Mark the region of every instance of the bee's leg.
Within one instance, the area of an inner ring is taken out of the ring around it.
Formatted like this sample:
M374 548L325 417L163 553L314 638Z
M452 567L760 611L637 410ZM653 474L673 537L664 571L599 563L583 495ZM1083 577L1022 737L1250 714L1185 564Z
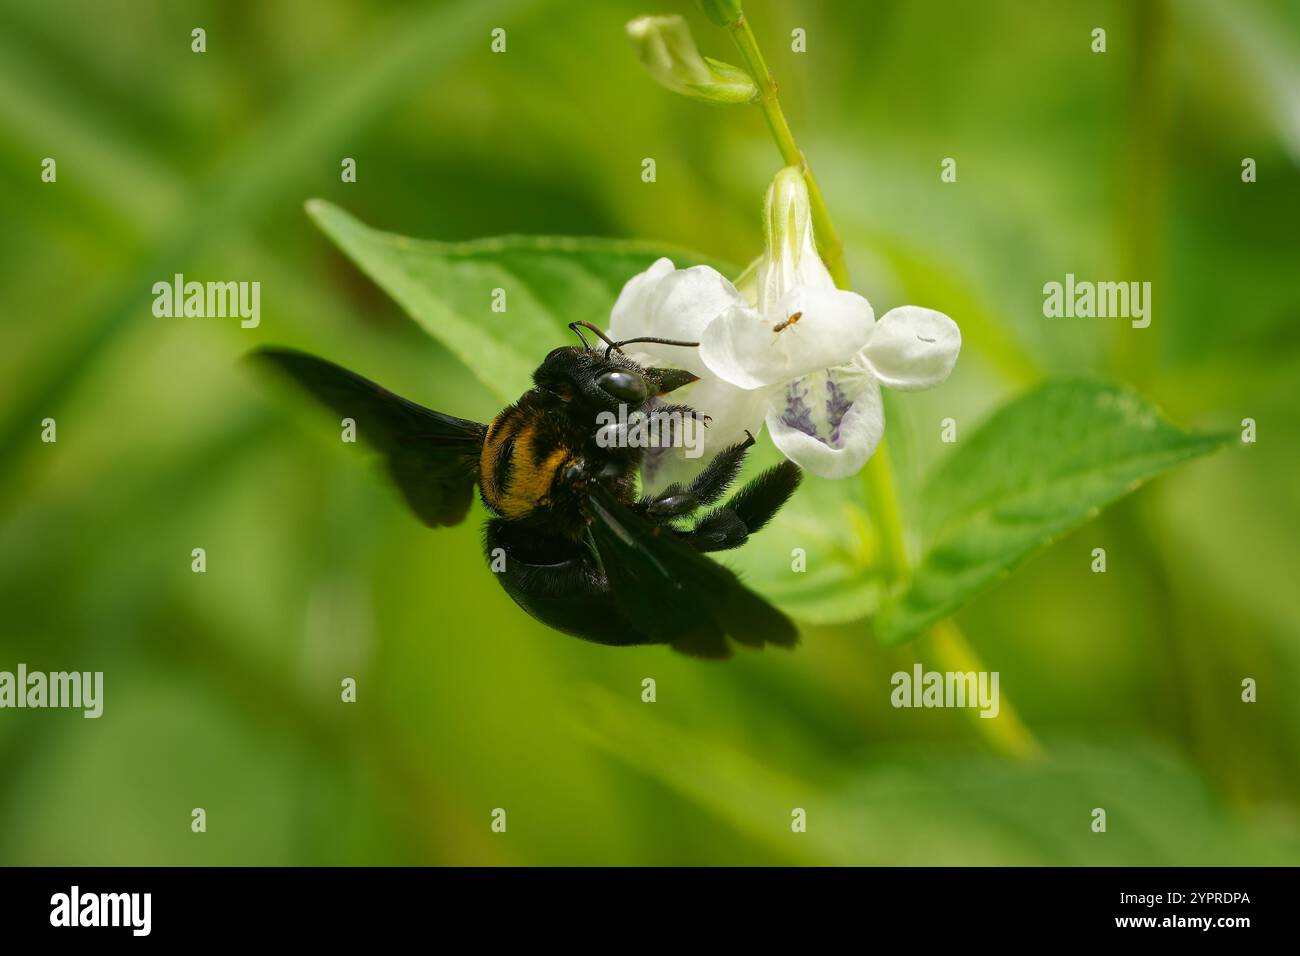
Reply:
M688 515L699 508L713 503L722 496L738 474L748 448L754 444L754 437L747 432L746 439L719 452L687 486L675 483L665 488L657 495L645 498L639 504L648 517L659 520L671 520Z
M718 453L690 484L689 490L696 498L700 505L707 505L717 501L734 481L739 472L748 449L756 442L753 435L746 430L746 438L741 442L731 445Z
M747 484L722 507L715 510L699 521L691 531L685 533L681 536L699 551L714 551L732 549L745 543L748 537L761 529L787 501L797 487L801 477L800 469L791 462L787 461L766 470Z
M711 416L706 415L685 404L662 403L655 401L652 410L653 414L668 417L674 415L680 415L683 419L690 418L707 425L711 420Z
M798 487L802 474L800 468L792 462L787 460L764 471L748 483L726 503L725 508L735 513L745 525L750 534L756 533L781 509Z
M698 551L707 552L733 549L744 544L749 534L747 527L738 515L728 508L724 507L713 511L700 520L691 530L680 535L683 539Z

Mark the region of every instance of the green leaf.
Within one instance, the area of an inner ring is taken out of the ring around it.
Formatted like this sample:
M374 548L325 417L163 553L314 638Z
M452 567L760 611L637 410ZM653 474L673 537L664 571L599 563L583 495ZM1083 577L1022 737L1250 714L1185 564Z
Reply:
M1003 407L931 474L923 491L928 550L907 589L885 605L876 623L877 634L886 645L901 642L962 607L982 589L1053 539L1080 524L1107 505L1172 465L1218 448L1229 436L1186 432L1166 422L1148 402L1127 389L1091 380L1065 380L1047 384Z
M861 482L805 479L797 492L758 535L752 545L713 556L738 572L747 584L767 597L793 618L806 624L827 625L861 621L877 613L885 589ZM742 481L784 457L765 439L752 451Z
M730 267L665 244L631 240L542 236L509 236L452 243L409 238L372 229L341 209L321 200L310 200L306 209L318 225L354 262L431 334L467 365L500 398L512 401L531 385L531 373L550 349L577 341L566 325L582 319L606 327L611 307L625 282L665 255L679 267L707 263L728 274ZM493 311L494 290L504 290L505 311Z

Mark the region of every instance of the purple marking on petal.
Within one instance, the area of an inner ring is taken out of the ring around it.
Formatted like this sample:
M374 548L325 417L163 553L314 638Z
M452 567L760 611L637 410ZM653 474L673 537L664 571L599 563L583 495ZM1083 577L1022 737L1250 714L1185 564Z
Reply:
M847 397L833 379L828 378L827 389L826 408L830 429L829 445L837 449L841 447L840 432L840 425L844 417L852 406L853 401Z
M797 381L789 384L786 393L786 406L780 418L782 424L795 429L811 437L817 438L816 428L812 420L811 411L807 403L807 389L801 390L801 382Z

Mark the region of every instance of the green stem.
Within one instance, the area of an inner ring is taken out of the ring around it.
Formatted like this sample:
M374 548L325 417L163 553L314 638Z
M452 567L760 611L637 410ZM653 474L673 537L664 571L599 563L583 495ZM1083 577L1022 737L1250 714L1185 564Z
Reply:
M758 89L757 100L785 164L800 167L808 189L814 233L819 252L838 288L848 289L852 284L843 258L843 245L829 215L822 193L804 154L797 145L781 105L775 81L766 64L748 21L743 15L728 28ZM863 477L869 507L881 541L882 562L889 581L904 581L912 572L904 520L887 444L883 439L864 470ZM1042 755L1041 747L1003 693L997 718L977 718L974 725L992 746L1006 755L1028 760ZM936 624L929 633L930 651L949 669L963 672L984 669L978 656L951 619Z
M884 567L890 579L904 578L909 572L911 562L907 547L906 538L901 506L894 480L890 453L886 442L883 438L865 467L863 477L868 506L875 519L880 533Z
M974 710L968 712L976 727L992 746L1000 752L1024 760L1040 759L1045 755L1042 747L1019 715L1006 694L999 691L999 709L996 717L989 718ZM962 673L987 671L984 663L950 618L935 624L928 633L928 648L939 664L941 670Z
M758 89L758 102L786 165L800 167L808 189L814 230L819 253L839 288L849 288L851 283L844 261L842 243L834 227L820 189L804 155L797 146L780 102L775 81L766 64L747 19L743 15L728 28Z

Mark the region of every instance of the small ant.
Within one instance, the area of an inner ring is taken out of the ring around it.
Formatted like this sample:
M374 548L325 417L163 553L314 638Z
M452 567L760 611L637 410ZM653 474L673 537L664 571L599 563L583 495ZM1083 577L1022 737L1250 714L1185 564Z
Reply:
M788 327L796 323L802 317L802 311L792 314L785 320L774 325L772 329L773 333L779 333Z

